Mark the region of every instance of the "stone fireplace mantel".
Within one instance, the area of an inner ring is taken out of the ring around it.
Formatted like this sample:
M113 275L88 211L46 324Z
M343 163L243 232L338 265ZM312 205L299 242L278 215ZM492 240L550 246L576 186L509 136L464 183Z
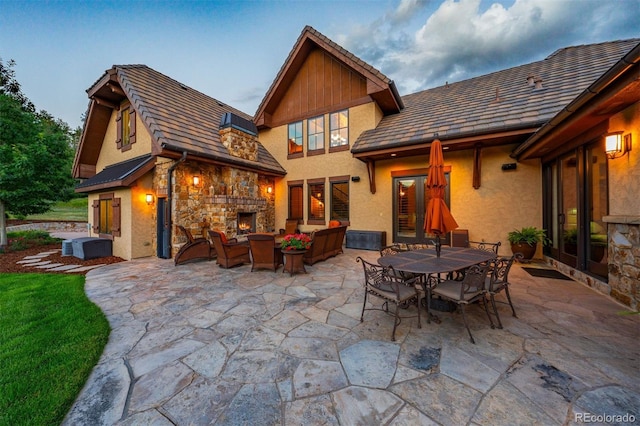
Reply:
M213 204L234 204L239 206L242 205L266 206L267 202L266 198L258 198L242 196L222 195L215 195L210 197L208 201Z

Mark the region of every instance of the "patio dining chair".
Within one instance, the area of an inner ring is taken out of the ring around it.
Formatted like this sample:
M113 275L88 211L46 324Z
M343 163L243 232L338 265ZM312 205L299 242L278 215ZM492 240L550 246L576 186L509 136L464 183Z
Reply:
M401 278L392 267L385 267L365 261L362 257L358 256L355 260L362 263L364 272L364 296L363 307L360 320L362 323L365 310L380 310L395 317L394 324L390 340L395 341L395 335L397 327L401 322L401 318L409 318L417 316L418 320L418 328L421 328L420 315L420 296L415 284L417 278L406 280ZM400 316L400 309L407 306L412 303L417 304L417 315ZM369 295L374 296L383 300L382 307L371 307L367 308L367 300ZM389 312L389 303L396 305L394 313Z
M501 242L492 243L483 241L477 242L479 241L468 241L468 247L490 252L492 252L497 255L498 253L499 247L501 246Z
M431 300L434 296L438 296L442 299L450 301L456 304L462 313L463 321L468 332L471 342L475 344L475 341L469 327L465 309L466 306L478 301L482 302L486 313L490 322L491 328L494 328L493 322L487 306L487 302L485 298L486 291L485 286L485 281L489 267L488 263L483 265L474 265L466 269L463 280L462 281L450 280L444 280L439 282L434 286L427 286L427 322L430 322L430 311Z
M507 301L501 303L508 303L511 308L513 317L517 317L514 306L512 302L509 290L510 283L508 278L510 270L515 260L519 260L523 257L521 253L518 253L510 257L503 257L496 259L492 262L491 269L492 269L488 275L485 282L485 289L490 299L494 316L496 317L499 330L503 328L497 308L496 300L495 296L499 293L504 290Z

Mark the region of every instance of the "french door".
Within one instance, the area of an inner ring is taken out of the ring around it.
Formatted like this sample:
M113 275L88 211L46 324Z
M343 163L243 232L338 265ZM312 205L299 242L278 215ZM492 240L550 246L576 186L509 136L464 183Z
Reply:
M544 165L545 187L545 226L552 241L549 255L574 268L594 274L606 279L608 274L607 265L607 230L602 218L608 214L608 182L607 161L602 141L596 141L590 144L582 146Z
M393 242L402 243L422 243L432 239L433 236L426 234L424 230L424 225L426 208L428 201L428 193L425 189L427 175L420 174L419 175L393 176ZM449 184L445 189L445 202L449 205ZM445 173L447 183L449 182L449 173ZM448 244L448 235L443 243Z

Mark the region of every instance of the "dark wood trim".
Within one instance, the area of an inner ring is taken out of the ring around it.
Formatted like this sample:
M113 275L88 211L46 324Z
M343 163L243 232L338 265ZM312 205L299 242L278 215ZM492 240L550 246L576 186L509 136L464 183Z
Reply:
M293 181L288 181L287 184L289 186L303 186L304 184L304 180L291 180Z
M348 182L350 179L350 175L343 175L341 176L329 177L329 182Z
M323 149L309 150L307 151L307 155L308 157L313 156L322 155L326 154L324 147Z
M107 82L105 86L109 89L111 90L111 92L121 96L126 96L125 92L123 91L121 87L118 86L111 82Z
M274 128L282 125L291 123L316 117L320 115L323 115L351 108L373 102L370 96L366 96L358 99L333 105L327 107L290 117L289 118L276 121L271 121L269 124L265 123L265 127Z
M326 180L325 178L314 178L312 179L307 179L307 184L323 184L327 181Z
M109 101L104 99L97 96L93 96L91 99L95 101L98 105L106 107L114 110L118 110L120 109L120 105Z
M299 153L289 154L287 155L287 159L293 159L300 158L304 158L304 152L297 152Z
M375 172L375 161L369 160L365 163L367 164L367 169L370 187L370 191L373 195L374 194L376 193Z
M326 219L321 219L323 220L317 219L311 219L307 220L307 222L308 225L325 225L326 227Z
M391 171L391 176L394 177L419 176L424 176L428 175L429 169L428 167L426 168L412 169ZM453 168L449 165L445 165L443 168L445 173L450 173Z
M350 146L347 144L348 145L343 145L336 147L329 147L329 153L340 152L346 151L350 150Z
M474 148L473 169L473 174L472 185L474 189L479 189L481 185L481 178L482 148L482 144L478 143Z

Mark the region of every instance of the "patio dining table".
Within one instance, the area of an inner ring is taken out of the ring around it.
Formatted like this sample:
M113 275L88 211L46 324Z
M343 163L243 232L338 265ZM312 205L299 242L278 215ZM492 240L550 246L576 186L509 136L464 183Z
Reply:
M381 257L377 260L379 264L386 267L391 266L397 271L428 275L453 272L467 268L473 265L488 261L496 257L495 253L487 251L471 248L451 247L442 246L439 258L434 248L430 248L400 252L396 254Z
M435 248L431 248L399 252L395 254L381 257L377 260L379 264L386 267L391 266L397 271L423 275L426 277L430 275L459 271L480 263L496 258L496 253L472 248L450 247L442 246L439 258L437 255ZM421 278L420 283L426 296L428 290L427 286L430 280ZM439 318L431 312L431 319L440 324Z

